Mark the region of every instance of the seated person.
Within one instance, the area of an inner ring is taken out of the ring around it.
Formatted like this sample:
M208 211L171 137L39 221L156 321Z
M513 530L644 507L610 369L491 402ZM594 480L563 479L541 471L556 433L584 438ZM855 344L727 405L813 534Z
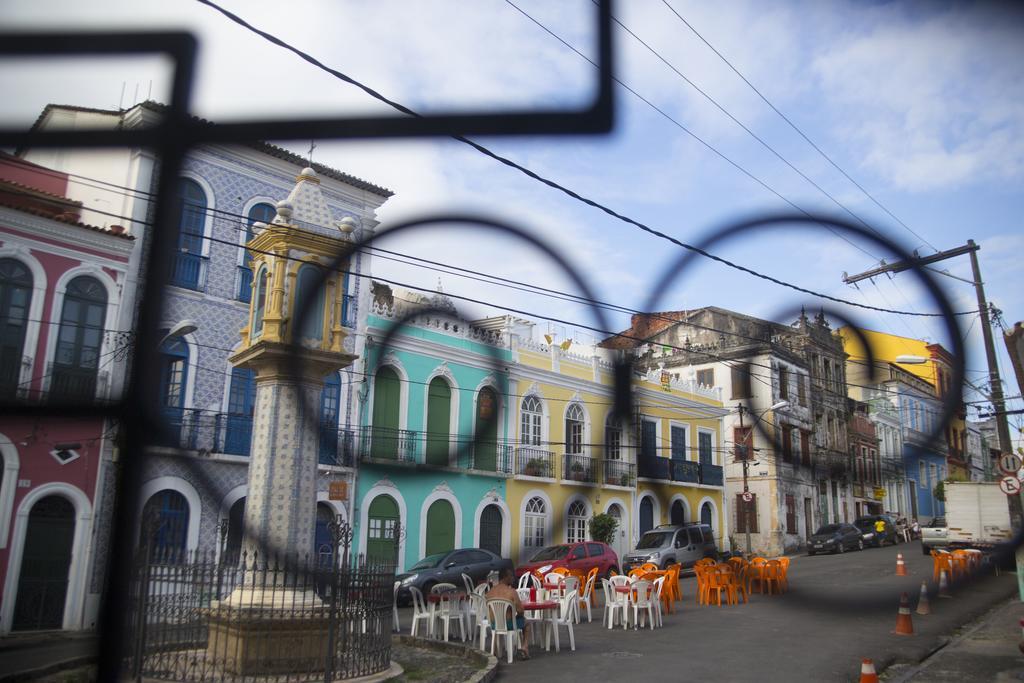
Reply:
M501 570L497 584L489 590L486 596L488 602L495 600L506 600L513 604L515 612L515 621L508 620L507 628L523 631L523 647L519 649L519 654L522 659L529 659L529 628L525 621L524 610L518 594L512 587L515 579L513 569L506 568Z

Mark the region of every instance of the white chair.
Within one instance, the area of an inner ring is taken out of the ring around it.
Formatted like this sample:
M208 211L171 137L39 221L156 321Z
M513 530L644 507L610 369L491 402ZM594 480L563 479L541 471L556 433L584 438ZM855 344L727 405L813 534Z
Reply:
M483 594L474 592L469 595L468 601L475 616L476 624L476 629L479 633L479 647L482 651L486 649L486 638L490 631L490 623L488 619L487 608L487 601Z
M459 636L462 641L466 641L466 634L465 615L459 599L453 595L451 591L439 593L440 600L435 614L435 618L443 623L443 639L446 643L449 639L450 626L452 621L457 621L459 628Z
M652 597L655 612L657 619L657 625L662 628L663 625L662 596L664 589L664 584L667 578L666 576L662 576L653 581L654 594Z
M431 588L431 594L440 594L454 592L458 590L458 588L455 584L449 583L438 583Z
M474 632L474 624L475 614L473 610L471 602L468 599L462 603L469 632ZM467 596L473 594L474 590L474 585L470 576L463 572L461 576L463 580Z
M655 628L655 621L654 604L652 600L651 590L653 587L650 581L643 580L638 580L631 586L633 622L635 627L641 627L640 617L644 615L644 610L646 610L646 614L651 630Z
M532 574L531 572L527 572L520 576L517 588L521 589L530 587Z
M631 582L629 577L625 575L614 575L609 580L612 586L628 586Z
M491 585L487 583L483 583L473 588L473 593L479 595L484 596L488 593L491 588Z
M474 584L470 576L464 573L461 574L464 583L466 592L467 594L472 593L474 588Z
M607 579L602 579L602 588L604 592L604 605L603 626L606 622L610 631L614 626L616 617L620 616L623 623L627 621L627 614L626 609L628 605L614 589L613 584Z
M573 576L566 576L560 587L562 596L571 591L575 591L579 595L580 588L579 579Z
M559 587L565 582L566 577L560 574L550 573L545 575L543 581L543 587L551 589Z
M500 644L503 640L507 656L507 663L512 664L513 654L519 642L519 632L514 627L516 613L512 602L505 600L491 600L486 602L488 610L488 620L491 626L492 636L490 654L496 656L500 656ZM513 623L513 629L508 628L509 623Z
M559 627L564 626L567 628L570 640L571 650L575 651L574 633L573 626L577 618L576 613L578 609L577 602L578 604L579 595L577 591L567 591L565 596L560 599L557 616L551 620L551 626L554 633L555 648L556 652L560 652Z
M395 581L393 591L393 631L396 633L400 632L400 625L398 608L397 603L397 597L401 581Z
M542 589L543 585L540 579L535 575L531 573L530 575L531 581L531 586L537 589Z
M417 634L417 628L420 621L426 622L427 633L427 637L431 637L433 632L433 611L428 609L422 593L417 587L410 587L410 592L412 596L413 608L414 609L410 634L415 637Z
M592 623L591 602L597 578L597 574L593 574L586 582L584 589L579 598L579 605L585 605L588 617L588 623ZM578 624L581 617L579 608L577 610L577 622Z
M500 576L499 572L496 570L492 570L494 571L489 572L486 579L488 586L494 586L499 582Z

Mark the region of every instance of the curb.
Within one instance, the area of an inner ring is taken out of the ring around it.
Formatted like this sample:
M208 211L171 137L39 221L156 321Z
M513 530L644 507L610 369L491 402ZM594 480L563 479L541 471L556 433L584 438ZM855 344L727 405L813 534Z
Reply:
M489 683L496 678L498 661L496 657L477 649L473 646L432 640L401 634L392 636L392 640L408 646L435 651L465 659L471 660L483 666L482 670L465 679L464 683Z
M20 683L24 681L29 681L61 671L95 663L97 657L94 655L85 655L63 660L61 660L35 669L25 670L9 674L0 674L0 683Z

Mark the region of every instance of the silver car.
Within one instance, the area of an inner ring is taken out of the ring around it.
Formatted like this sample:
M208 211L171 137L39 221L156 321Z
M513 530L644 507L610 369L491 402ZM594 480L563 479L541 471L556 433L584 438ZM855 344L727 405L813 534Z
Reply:
M706 557L717 559L718 553L713 532L710 525L696 523L680 525L661 525L644 533L635 549L626 554L622 561L622 571L626 572L645 563L653 563L663 569L673 564L680 564L683 570L692 570L693 565L699 560Z

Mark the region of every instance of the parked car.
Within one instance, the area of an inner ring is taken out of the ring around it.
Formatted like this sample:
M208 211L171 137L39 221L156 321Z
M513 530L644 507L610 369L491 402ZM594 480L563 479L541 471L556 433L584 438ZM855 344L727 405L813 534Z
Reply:
M636 567L648 562L654 563L663 569L672 564L680 564L683 570L691 570L697 561L704 558L720 559L713 532L708 524L693 523L681 525L661 525L644 533L635 549L625 555L622 564L623 572L627 572Z
M462 589L464 583L461 574L466 573L475 582L484 581L490 572L512 567L511 560L502 558L490 551L478 548L460 549L427 556L409 568L406 572L396 575L396 581L400 582L398 601L404 605L411 600L410 587L415 587L426 593L437 583L452 583Z
M854 525L843 523L837 524L828 524L821 527L812 535L808 545L808 555L814 555L820 552L834 552L842 553L849 549L863 550L865 544L862 532Z
M562 567L586 573L596 566L601 577L608 577L612 570L618 570L619 562L617 554L606 543L593 541L546 546L535 553L529 561L516 567L516 576L548 566L552 569Z
M947 523L945 517L935 517L928 523L921 527L921 539L922 551L924 555L929 555L932 549L944 547L949 544Z
M895 521L887 515L866 515L856 519L853 523L862 533L865 544L881 547L887 543L891 545L897 544L900 540ZM878 521L882 521L885 526L884 531L880 533L876 530Z

